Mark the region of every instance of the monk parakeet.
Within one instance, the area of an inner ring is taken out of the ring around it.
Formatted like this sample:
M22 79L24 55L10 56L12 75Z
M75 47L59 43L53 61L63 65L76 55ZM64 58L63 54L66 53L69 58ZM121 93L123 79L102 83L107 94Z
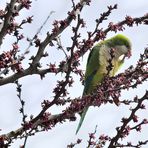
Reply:
M108 60L111 59L110 50L113 49L114 51L114 56L112 59L112 63L113 67L109 74L110 77L115 75L115 74L124 62L125 57L130 57L131 55L131 43L129 39L126 36L119 34L109 39L102 41L95 46L94 46L89 55L86 68L85 78L84 83L84 87L83 96L86 95L87 95L92 92L95 88L103 79L107 73L108 72L107 69L106 69L109 64ZM76 133L77 134L83 122L85 116L88 109L88 107L87 106L80 114L81 117L80 120L79 124L77 128Z

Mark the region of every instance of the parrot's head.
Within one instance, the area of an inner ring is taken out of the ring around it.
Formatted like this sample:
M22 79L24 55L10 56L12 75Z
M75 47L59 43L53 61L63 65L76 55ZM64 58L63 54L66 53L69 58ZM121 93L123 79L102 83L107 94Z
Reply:
M130 58L131 54L132 44L131 46L131 41L125 36L121 34L119 34L115 36L110 39L112 41L109 43L113 44L110 46L115 49L114 54L115 54L115 58L123 57L122 58L123 61L125 58L126 57Z

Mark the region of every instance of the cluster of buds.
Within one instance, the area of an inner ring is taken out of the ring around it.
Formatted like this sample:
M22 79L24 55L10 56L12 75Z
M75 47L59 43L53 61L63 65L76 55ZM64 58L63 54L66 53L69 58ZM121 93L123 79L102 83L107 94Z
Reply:
M17 31L15 30L19 27L18 23L14 22L11 22L8 27L7 29L7 33L10 34L15 31Z
M125 19L128 26L133 26L134 21L132 17L130 16L126 16L126 18Z
M70 143L72 144L67 145L67 148L73 148L77 145L79 145L82 141L82 139L76 139L78 140L74 143Z
M53 93L58 94L62 94L59 96L67 96L68 93L66 88L64 87L62 87L66 84L64 83L68 83L63 80L60 81L57 81L57 84L53 91Z
M21 4L21 7L23 7L27 9L29 9L31 7L31 3L33 3L29 0L17 0L17 3Z
M125 29L122 25L116 24L115 24L112 22L110 22L108 26L110 29L110 30L115 32L116 33L118 31L123 31Z
M98 148L103 148L105 146L106 142L111 140L111 138L110 137L103 134L101 136L100 134L98 145L97 143Z
M1 19L5 16L6 12L5 11L1 9L0 12L0 19Z
M103 12L100 17L99 19L96 19L96 23L99 25L100 24L105 20L107 20L109 15L111 14L112 10L117 9L117 4L113 5L115 6L110 6L112 5L108 6L108 11L107 12Z
M22 123L22 125L25 131L30 130L28 129L33 129L33 124L30 122L24 122L26 123Z
M22 71L21 61L17 61L16 56L15 58L17 51L18 53L18 48L19 48L17 44L18 43L15 43L11 46L13 46L13 49L9 51L5 52L3 52L0 56L0 70L5 69L10 67L13 71ZM5 71L6 73L3 74L7 74L8 70L7 72Z

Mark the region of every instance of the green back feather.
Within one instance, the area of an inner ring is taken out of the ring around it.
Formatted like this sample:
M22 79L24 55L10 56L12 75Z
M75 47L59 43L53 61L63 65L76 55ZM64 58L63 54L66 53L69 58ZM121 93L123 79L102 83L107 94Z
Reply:
M85 88L84 86L83 96L89 94L89 92L91 92L93 88L92 85L93 85L92 81L93 82L94 77L96 74L99 67L99 48L100 50L99 46L95 46L92 50L91 53L90 53L88 58L86 71L85 76L85 85L84 83ZM86 114L88 110L88 107L84 109L82 113L80 113L80 117L81 117L77 128L76 133L77 134L81 127L84 120ZM93 64L93 68L92 66Z

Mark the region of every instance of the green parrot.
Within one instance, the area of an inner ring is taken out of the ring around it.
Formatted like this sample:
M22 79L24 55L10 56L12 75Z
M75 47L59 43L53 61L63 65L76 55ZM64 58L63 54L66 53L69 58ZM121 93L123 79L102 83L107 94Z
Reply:
M108 60L111 59L110 50L113 49L114 51L114 56L112 60L112 63L113 67L109 74L110 77L115 75L115 74L119 69L124 62L125 57L128 57L128 59L131 55L131 41L125 36L121 34L119 34L111 38L100 42L95 46L94 46L89 55L86 68L85 78L84 83L84 87L83 96L90 94L103 79L107 73L108 72L107 69L106 69L109 64ZM77 128L76 133L77 134L83 122L85 116L88 110L88 107L86 107L80 114L80 121Z

